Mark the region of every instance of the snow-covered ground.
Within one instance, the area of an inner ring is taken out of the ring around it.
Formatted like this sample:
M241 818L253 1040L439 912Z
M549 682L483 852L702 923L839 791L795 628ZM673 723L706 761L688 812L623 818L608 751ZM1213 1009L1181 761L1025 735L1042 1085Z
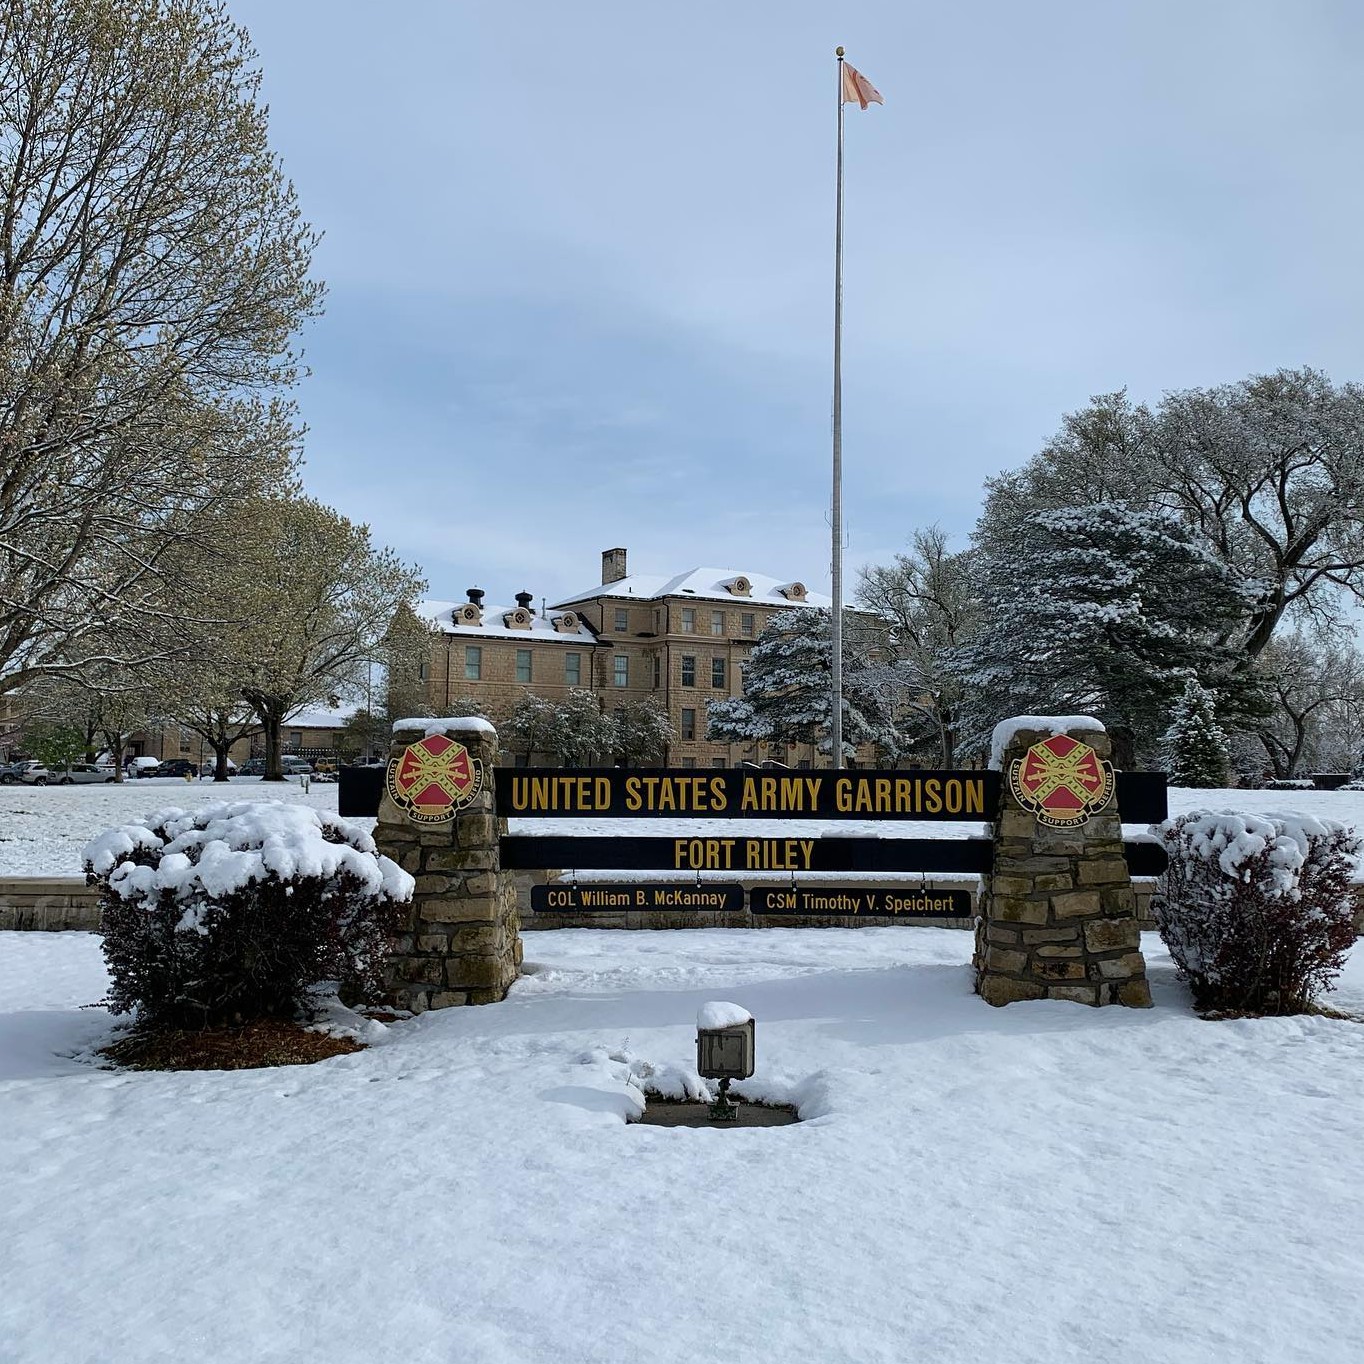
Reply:
M228 785L150 778L122 784L63 787L0 786L0 875L77 875L81 869L81 850L98 833L168 805L190 808L206 801L253 799L302 800L320 809L336 811L337 785L315 783L306 794L297 781L266 784L254 778L240 778ZM1169 807L1174 814L1197 808L1259 812L1298 811L1364 826L1364 792L1199 791L1175 789L1170 792ZM785 838L878 836L926 838L967 837L982 833L980 824L885 820L871 821L751 820L744 823L745 833ZM512 833L614 836L715 836L726 822L704 819L578 819L562 820L511 820ZM1130 835L1144 832L1144 826L1129 826ZM373 820L358 821L372 829Z
M1345 1364L1364 1340L1364 1185L1357 1166L1364 1143L1364 1025L1319 1018L1208 1023L1194 1018L1157 939L1145 938L1158 1007L1144 1012L1039 1002L992 1010L969 993L969 934L932 929L768 931L565 931L528 937L529 974L503 1005L444 1011L390 1027L373 1049L306 1068L207 1074L114 1074L71 1058L114 1026L101 1009L81 1010L106 987L96 938L75 934L0 934L0 1240L5 1244L0 1356L7 1364L156 1364L160 1361L458 1364L745 1361L965 1364ZM758 1093L800 1103L802 1125L724 1132L628 1125L627 1058L672 1067L693 1059L696 1009L708 1000L734 1001L757 1018ZM1364 1012L1364 955L1357 951L1335 1004Z

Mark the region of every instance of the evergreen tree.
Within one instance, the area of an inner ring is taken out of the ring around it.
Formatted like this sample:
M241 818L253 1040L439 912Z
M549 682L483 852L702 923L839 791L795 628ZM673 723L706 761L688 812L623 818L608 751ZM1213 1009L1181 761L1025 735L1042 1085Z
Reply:
M1217 722L1213 695L1191 676L1173 710L1172 719L1161 743L1170 785L1191 788L1220 788L1227 784L1230 754L1227 739Z
M1201 544L1194 532L1170 513L1107 504L1039 513L994 528L992 538L981 543L981 606L979 627L968 644L954 651L953 664L963 679L970 737L981 745L998 719L1016 714L1093 714L1105 722L1113 736L1118 766L1132 766L1138 753L1151 754L1187 675L1201 676L1212 687L1225 714L1245 714L1256 705L1256 680L1240 664L1243 651L1226 641L1244 619L1247 593L1231 570Z
M825 753L831 752L832 680L832 643L831 612L821 608L798 608L773 615L748 658L744 676L744 695L708 704L708 737L713 740L743 743L815 744ZM869 620L859 613L846 612L844 617L843 648L844 662L843 728L845 756L854 756L858 745L871 742L892 753L899 750L899 738L889 701L877 687L876 636Z

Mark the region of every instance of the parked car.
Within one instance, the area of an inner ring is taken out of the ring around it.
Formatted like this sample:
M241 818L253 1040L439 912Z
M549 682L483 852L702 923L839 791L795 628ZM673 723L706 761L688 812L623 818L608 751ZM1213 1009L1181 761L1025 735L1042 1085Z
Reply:
M54 784L96 784L112 782L116 779L112 766L86 763L70 764L65 770L52 777Z
M132 766L132 775L137 778L154 776L160 765L160 760L152 757L136 757L131 760Z
M263 758L251 757L244 761L238 770L238 775L261 777L265 776L265 762Z
M20 769L17 780L23 784L42 785L48 784L51 775L45 765L37 760L25 760L19 764Z
M314 771L312 764L307 760L295 755L285 754L280 756L283 774L287 777L294 775L312 775Z
M14 784L19 782L21 775L27 764L25 760L21 760L0 765L0 784Z
M192 778L197 777L199 769L197 764L187 759L182 758L164 759L150 774L159 777L167 777Z

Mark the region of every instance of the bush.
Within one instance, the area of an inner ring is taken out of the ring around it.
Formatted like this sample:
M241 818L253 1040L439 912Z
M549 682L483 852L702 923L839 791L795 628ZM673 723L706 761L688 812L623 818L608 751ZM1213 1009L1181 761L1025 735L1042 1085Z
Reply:
M1302 791L1315 789L1315 783L1309 779L1273 779L1264 783L1262 789L1282 791Z
M296 1014L317 981L336 981L353 998L375 998L382 987L381 972L398 905L412 898L414 880L391 860L378 854L369 835L332 815L298 804L263 802L213 803L190 812L172 808L100 835L83 850L88 883L99 886L104 954L112 980L109 1003L115 1014L137 1009L139 1023L155 1027L199 1027Z
M1363 843L1353 830L1336 822L1304 816L1194 812L1164 823L1157 831L1171 859L1154 906L1161 936L1200 1009L1272 1014L1302 1013L1334 980L1355 937L1352 880Z

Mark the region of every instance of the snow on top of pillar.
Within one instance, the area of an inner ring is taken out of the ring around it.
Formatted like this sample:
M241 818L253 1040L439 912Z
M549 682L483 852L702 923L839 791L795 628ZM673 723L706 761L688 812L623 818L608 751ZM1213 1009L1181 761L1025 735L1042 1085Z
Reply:
M1105 732L1105 726L1096 718L1085 715L1061 716L1048 716L1027 715L1011 717L1000 722L993 729L989 768L1001 770L1004 752L1017 733L1024 731L1036 731L1054 735L1064 734L1074 729Z
M445 735L461 733L480 733L496 736L495 726L485 718L470 716L466 717L411 717L394 721L392 727L394 733L420 730L425 737L440 734Z

